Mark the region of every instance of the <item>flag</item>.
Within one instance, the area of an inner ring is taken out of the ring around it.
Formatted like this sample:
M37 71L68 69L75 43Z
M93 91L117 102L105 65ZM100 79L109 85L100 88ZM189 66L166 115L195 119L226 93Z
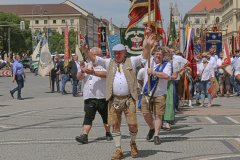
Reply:
M33 52L32 56L30 57L32 57L32 61L37 61L40 59L37 57L40 53L40 51L42 40L42 38L37 45L34 51Z
M197 65L194 52L194 47L193 43L194 39L194 31L192 27L190 30L190 32L188 36L187 44L186 53L186 58L190 63L190 67L192 71L192 76L194 80L197 76Z
M158 40L162 39L163 43L163 45L166 45L166 37L162 22L162 18L159 6L159 0L152 0L153 5L152 3L153 8L151 8L152 12L151 10L150 17L150 26L152 29L157 35L157 40ZM145 14L145 15L143 19L143 23L146 27L147 25L149 20L148 15L149 14Z
M167 46L172 47L170 48L175 48L177 47L176 44L177 37L175 25L174 19L172 11L172 10L171 8L170 17L170 25L168 38L167 42Z
M130 19L126 32L130 29L134 27L144 16L144 15L148 13L148 7L149 3L148 0L131 0L131 6L129 10L129 21ZM151 3L151 11L154 7L154 3Z
M114 35L115 33L114 27L112 22L112 18L111 17L109 24L108 22L109 30L110 35Z
M78 59L80 62L83 61L82 53L81 52L79 48L80 44L79 36L79 32L77 28L76 36L76 40L75 53L78 57Z
M194 44L194 53L197 55L201 53L201 45L199 44Z
M100 46L101 42L101 27L98 27L98 48L100 48L101 44Z
M227 40L224 42L223 54L222 65L221 65L226 72L230 75L232 75L231 60L230 55L229 48Z
M70 57L69 46L69 31L67 26L64 30L64 67L66 67L68 65Z
M89 47L89 43L88 36L87 33L84 37L84 44L88 47Z
M43 77L49 74L49 73L54 67L53 61L51 55L50 50L49 52L48 42L46 42L43 46L41 50L40 57L39 61L38 74Z

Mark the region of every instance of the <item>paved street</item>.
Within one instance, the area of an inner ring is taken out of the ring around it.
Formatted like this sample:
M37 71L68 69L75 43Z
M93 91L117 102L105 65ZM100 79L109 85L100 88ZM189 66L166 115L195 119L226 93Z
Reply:
M114 149L114 143L105 141L104 138L105 134L99 114L95 119L93 128L89 135L90 143L86 145L82 145L75 142L74 138L81 133L81 125L83 121L83 101L82 97L74 97L70 94L63 96L58 93L49 93L49 79L35 76L31 73L27 73L27 77L22 96L26 99L22 101L10 98L9 90L17 85L11 82L11 78L0 78L0 160L103 160L110 159ZM145 137L148 131L147 127L140 112L138 112L139 132L137 139L137 143L139 151L139 157L136 159L157 160L208 160L216 159L221 160L225 159L234 160L240 160L240 98L235 97L225 98L215 99L211 108L201 108L194 106L196 108L183 107L176 117L177 122L171 131L162 131L160 136L162 141L162 145L156 146L151 142L145 141ZM124 159L131 159L129 142L130 142L129 135L125 120L123 121L122 128L122 148L124 152ZM67 86L67 91L71 92L70 83Z

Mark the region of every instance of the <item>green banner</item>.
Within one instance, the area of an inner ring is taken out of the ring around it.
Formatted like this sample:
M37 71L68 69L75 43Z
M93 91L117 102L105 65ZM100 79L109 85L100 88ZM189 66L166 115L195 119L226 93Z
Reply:
M142 54L142 50L144 37L144 28L133 28L126 32L126 28L120 28L120 34L121 42L126 48L128 57L129 56L135 56L141 54Z

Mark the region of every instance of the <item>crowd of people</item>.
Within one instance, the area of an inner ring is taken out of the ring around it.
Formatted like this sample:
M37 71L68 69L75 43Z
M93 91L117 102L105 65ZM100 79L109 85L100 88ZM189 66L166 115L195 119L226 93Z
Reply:
M147 141L153 140L155 145L161 144L161 140L159 136L161 128L171 131L171 127L175 122L175 113L179 111L180 101L186 100L189 101L189 106L192 107L192 102L195 98L197 104L201 107L212 107L213 99L216 95L212 95L209 89L213 86L219 86L218 96L240 96L240 50L236 50L235 54L231 57L232 63L232 74L226 71L222 64L223 60L223 52L217 57L216 50L213 46L208 52L202 53L196 56L197 66L197 73L196 79L192 77L193 72L189 66L190 62L186 59L182 53L175 49L156 45L156 37L149 28L143 43L143 54L126 58L127 51L124 45L118 44L113 47L114 58L103 58L101 49L94 47L89 50L86 46L80 46L85 56L85 61L79 62L77 55L74 55L68 65L64 67L64 62L57 53L54 57L54 67L50 73L51 81L51 91L55 92L55 83L57 91L63 95L66 95L65 86L70 77L72 84L72 95L78 98L78 82L82 81L85 116L83 122L82 133L74 139L78 142L84 144L88 144L88 136L97 112L101 115L106 134L106 140L110 141L114 139L115 151L112 156L112 160L123 159L123 153L121 145L121 129L122 115L124 113L129 130L131 153L132 158L136 158L138 154L136 139L138 131L138 125L136 113L138 109L142 114L149 130L145 137ZM18 98L21 99L21 89L24 85L23 80L25 77L22 66L19 62L19 57L16 56L16 62L13 63L13 80L17 82L18 87L10 91L12 97L15 91L18 91ZM204 102L207 97L207 103Z

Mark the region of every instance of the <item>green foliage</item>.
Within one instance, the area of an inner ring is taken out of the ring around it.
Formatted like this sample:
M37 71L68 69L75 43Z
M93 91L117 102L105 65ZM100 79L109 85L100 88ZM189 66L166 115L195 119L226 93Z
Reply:
M51 52L54 53L52 52L64 53L64 34L62 35L55 31L51 32L51 35L49 39L49 47ZM71 53L75 53L76 38L76 34L72 29L69 33L69 43L70 51Z
M25 21L25 28L27 28L23 31L20 30L20 22L24 20L20 18L20 17L14 14L8 13L0 13L0 25L9 25L7 26L0 26L0 54L8 53L8 39L9 27L10 29L10 48L11 52L16 53L18 53L23 54L21 53L28 54L28 55L32 53L32 42L31 31L29 28L29 21Z

